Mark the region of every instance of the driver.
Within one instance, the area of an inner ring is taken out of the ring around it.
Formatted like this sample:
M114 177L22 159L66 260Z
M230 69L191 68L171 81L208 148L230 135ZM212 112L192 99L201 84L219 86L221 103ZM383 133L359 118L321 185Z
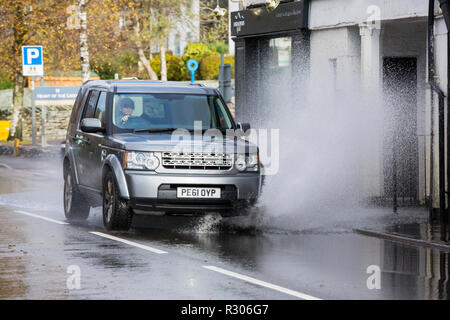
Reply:
M134 112L135 106L133 100L127 97L120 99L119 106L120 111L119 118L119 123L121 126L125 126L128 124L132 114Z

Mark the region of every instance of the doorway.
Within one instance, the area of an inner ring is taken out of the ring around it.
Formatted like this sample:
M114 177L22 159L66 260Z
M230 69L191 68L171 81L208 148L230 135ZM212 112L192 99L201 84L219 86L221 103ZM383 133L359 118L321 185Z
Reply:
M418 178L419 174L418 155L417 116L417 58L405 57L390 57L383 60L383 97L384 101L383 156L384 191L385 198L390 199L397 198L400 204L407 205L409 204L414 205L418 203Z

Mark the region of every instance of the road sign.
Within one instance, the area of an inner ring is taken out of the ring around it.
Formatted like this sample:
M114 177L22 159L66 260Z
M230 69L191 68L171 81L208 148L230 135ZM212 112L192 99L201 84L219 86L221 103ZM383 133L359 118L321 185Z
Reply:
M195 79L195 73L199 66L198 62L194 59L192 59L188 61L187 66L188 70L192 71L191 72L191 83L194 83Z
M43 57L43 53L42 46L23 46L22 49L23 76L44 76Z
M36 105L42 106L43 105L69 105L73 104L77 96L78 92L80 88L79 86L57 86L53 87L47 86L45 87L36 87L35 91L35 95Z

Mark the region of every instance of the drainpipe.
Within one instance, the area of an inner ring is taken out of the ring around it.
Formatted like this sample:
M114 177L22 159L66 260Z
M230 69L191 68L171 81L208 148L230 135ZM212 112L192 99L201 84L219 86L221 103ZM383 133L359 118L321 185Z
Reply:
M450 29L450 0L439 0L440 5L446 25L448 32ZM449 154L450 148L450 128L448 122L447 127L447 182L450 187L450 152ZM450 34L448 34L447 37L448 44L447 45L448 75L449 77L450 73ZM450 119L450 109L448 104L447 107L447 119ZM448 80L448 92L450 92L450 77ZM444 220L448 223L448 212L445 216ZM447 199L449 196L448 188L447 186ZM449 100L447 103L449 104Z
M438 167L439 173L439 213L441 217L445 216L445 178L444 131L444 101L445 95L434 80L434 15L434 0L429 0L428 29L428 81L432 90L438 95L439 103L439 116L438 120L439 136L439 163ZM434 146L434 117L433 94L431 94L431 117L430 140L430 195L429 214L431 219L433 216L433 191L434 169ZM439 0L441 7L445 8L448 15L450 8L448 4L449 0Z

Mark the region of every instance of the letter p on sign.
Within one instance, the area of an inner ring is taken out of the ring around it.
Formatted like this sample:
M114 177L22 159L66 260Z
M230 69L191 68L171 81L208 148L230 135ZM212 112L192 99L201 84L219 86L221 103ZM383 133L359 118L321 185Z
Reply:
M33 60L39 57L39 50L35 48L30 48L28 51L27 60L27 64L30 65L32 64Z
M43 76L44 72L43 63L43 50L42 46L23 46L22 49L23 76Z

